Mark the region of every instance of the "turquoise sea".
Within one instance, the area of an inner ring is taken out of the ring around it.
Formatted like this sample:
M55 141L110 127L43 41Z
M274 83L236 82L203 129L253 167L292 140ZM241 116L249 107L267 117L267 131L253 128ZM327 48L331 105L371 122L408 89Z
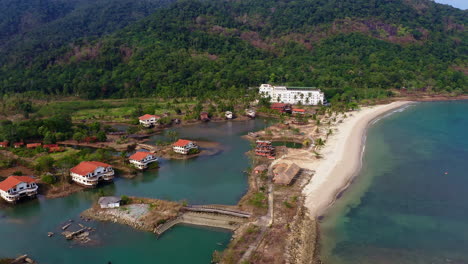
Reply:
M152 233L139 231L123 225L104 222L82 222L78 215L99 198L100 192L110 195L129 195L165 199L178 201L185 200L191 204L236 204L247 190L247 175L243 172L251 166L245 152L251 149L250 143L241 137L249 132L258 130L268 126L268 122L262 119L244 121L200 124L175 129L181 137L190 139L215 141L221 143L222 151L212 156L199 157L191 160L161 160L161 169L146 171L134 179L116 178L114 183L95 189L83 191L64 198L49 199L39 196L38 199L0 209L0 257L15 257L21 254L27 254L40 263L55 264L123 264L138 263L183 264L189 263L198 264L210 263L213 251L224 249L229 243L232 233L224 230L189 226L177 226L162 235L159 239ZM92 235L93 243L82 245L67 241L60 235L62 226L70 219L98 229ZM47 232L55 232L55 236L48 238Z
M321 221L321 255L324 263L331 264L375 264L398 263L407 264L468 263L468 101L418 103L382 118L370 127L368 131L362 169L353 183Z

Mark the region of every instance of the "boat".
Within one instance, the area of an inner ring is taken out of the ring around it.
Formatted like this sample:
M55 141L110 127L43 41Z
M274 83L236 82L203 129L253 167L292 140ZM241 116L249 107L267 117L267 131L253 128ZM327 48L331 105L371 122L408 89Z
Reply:
M233 113L230 111L226 111L225 113L225 117L228 119L232 119L233 117Z
M246 109L245 112L247 116L251 118L255 118L256 116L256 112L254 110L250 109Z

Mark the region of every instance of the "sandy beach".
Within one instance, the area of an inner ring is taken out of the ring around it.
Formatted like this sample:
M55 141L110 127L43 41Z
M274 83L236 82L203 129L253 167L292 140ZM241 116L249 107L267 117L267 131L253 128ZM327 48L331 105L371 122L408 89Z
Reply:
M280 158L281 162L293 162L303 168L314 170L315 174L312 178L308 185L304 188L303 192L306 197L305 205L309 209L311 217L317 217L323 214L326 210L335 200L338 194L347 187L360 168L363 149L363 138L370 123L378 117L410 103L407 101L401 101L388 104L369 107L364 107L359 110L353 112L347 113L348 117L344 121L333 128L334 132L327 140L325 146L317 151L323 156L318 160L310 150L301 150L291 151L287 156Z

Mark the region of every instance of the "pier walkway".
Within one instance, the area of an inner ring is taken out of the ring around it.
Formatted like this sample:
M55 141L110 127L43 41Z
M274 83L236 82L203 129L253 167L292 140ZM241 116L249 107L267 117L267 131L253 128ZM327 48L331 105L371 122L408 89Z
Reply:
M191 205L193 206L187 206L182 208L182 210L198 212L216 213L218 214L227 215L244 218L248 218L251 217L251 214L247 212L236 210L235 210L220 208L213 206L195 205Z
M138 143L137 145L137 149L143 149L154 152L158 150L158 147L153 145L145 144Z

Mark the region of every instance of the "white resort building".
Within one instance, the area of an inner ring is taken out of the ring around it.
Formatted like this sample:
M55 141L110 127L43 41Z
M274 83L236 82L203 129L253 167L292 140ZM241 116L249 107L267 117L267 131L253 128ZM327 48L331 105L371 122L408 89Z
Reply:
M145 127L150 127L156 125L158 120L160 119L160 116L153 115L147 114L144 115L139 117L139 123Z
M88 187L95 187L99 181L112 181L114 177L114 171L111 165L105 163L94 161L84 161L79 164L70 170L70 175L73 181L83 186Z
M38 187L36 183L36 180L31 177L27 176L10 176L5 180L0 183L0 195L5 201L10 202L15 202L23 197L34 197L37 193Z
M179 139L178 141L173 144L173 148L174 152L186 155L187 154L188 154L191 149L198 149L198 144L197 146L195 142L189 140Z
M139 169L146 169L150 163L158 161L158 158L151 152L142 151L138 151L129 157L129 162Z
M272 99L269 101L273 103L276 102L280 103L297 104L300 102L304 105L316 105L324 103L324 93L319 90L312 87L297 87L277 86L273 86L269 84L261 84L259 91L260 95L265 98L269 97Z

